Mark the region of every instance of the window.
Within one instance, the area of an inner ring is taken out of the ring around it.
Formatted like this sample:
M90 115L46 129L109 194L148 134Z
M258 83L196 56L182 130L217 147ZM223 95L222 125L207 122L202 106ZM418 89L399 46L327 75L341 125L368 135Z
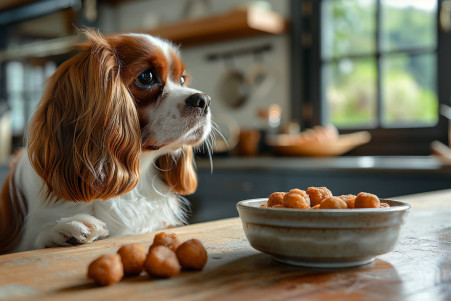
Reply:
M6 84L6 98L11 111L11 123L13 136L22 141L26 125L30 119L33 112L43 92L45 82L48 77L56 71L56 64L52 61L48 61L40 65L36 64L32 65L17 61L12 61L5 63L7 80Z
M353 154L392 155L428 155L430 142L437 139L447 143L448 121L439 114L440 104L449 102L450 92L442 84L445 79L451 80L445 66L450 64L450 57L443 55L444 51L450 52L449 37L438 29L438 17L441 1L433 0L342 0L300 1L292 0L292 57L294 61L293 77L300 77L303 85L292 90L294 111L299 112L297 116L304 128L314 125L332 123L343 133L366 129L372 133L372 141L367 145L355 150Z

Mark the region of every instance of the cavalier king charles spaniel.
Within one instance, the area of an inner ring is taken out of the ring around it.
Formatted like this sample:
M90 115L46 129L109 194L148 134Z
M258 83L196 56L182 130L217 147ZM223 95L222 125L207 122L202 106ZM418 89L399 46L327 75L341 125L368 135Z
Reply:
M81 45L79 53L61 65L49 80L45 91L28 126L27 147L18 157L6 179L0 194L0 254L39 248L90 243L105 237L144 233L185 223L184 199L179 196L193 193L198 185L193 163L193 148L201 145L211 133L210 97L200 91L186 87L189 78L179 57L178 49L166 41L144 34L126 34L103 36L93 30L86 30L87 42Z

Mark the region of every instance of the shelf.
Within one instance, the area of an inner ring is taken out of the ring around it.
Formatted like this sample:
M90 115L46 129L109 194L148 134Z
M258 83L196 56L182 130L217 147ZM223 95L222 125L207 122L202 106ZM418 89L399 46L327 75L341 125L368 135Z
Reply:
M0 13L1 11L5 11L11 9L12 9L25 5L35 2L39 2L36 0L2 0L0 3Z
M78 36L68 36L66 37L58 38L42 41L33 42L18 46L8 49L0 51L0 63L5 61L14 60L19 60L33 58L44 58L48 57L66 54L72 51L75 45L81 41Z
M281 34L287 32L288 28L288 22L275 12L257 7L252 7L247 9L235 10L222 14L200 19L183 21L178 23L159 27L151 30L140 29L135 32L147 33L167 39L184 46L189 46L230 40L266 34Z
M287 32L288 26L288 22L275 12L256 7L240 10L236 10L226 13L201 19L191 20L180 22L176 24L166 25L151 30L141 29L132 32L149 33L172 41L185 47L216 42L236 39L266 34L281 34ZM68 53L79 40L78 36L67 36L67 37L31 43L0 51L0 62L16 59L21 59L39 57L44 57Z

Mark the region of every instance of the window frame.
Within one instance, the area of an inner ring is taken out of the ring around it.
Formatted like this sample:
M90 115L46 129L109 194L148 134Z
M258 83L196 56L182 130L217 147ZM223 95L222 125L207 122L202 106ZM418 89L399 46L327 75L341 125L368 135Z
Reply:
M292 62L291 77L291 103L292 119L299 121L302 130L324 123L322 96L322 70L323 62L321 56L321 5L323 0L316 1L312 0L291 0L290 6L291 18L291 58ZM438 112L438 123L432 127L382 128L379 124L376 128L346 129L339 129L340 134L350 133L360 130L365 130L371 133L372 137L371 142L361 146L348 153L348 155L430 155L430 143L435 140L448 144L448 131L449 123L448 119ZM440 109L441 104L449 103L451 92L451 83L445 80L451 81L451 68L440 68L439 66L450 65L451 60L449 56L451 49L451 34L443 32L439 25L439 18L440 10L443 0L437 0L437 9L436 24L437 28L436 71L437 95ZM376 53L365 57L377 59L378 68L377 75L377 86L378 116L381 117L380 107L381 99L381 76L378 71L381 70L380 49L376 49ZM379 47L380 27L378 22L375 39L377 47ZM377 0L377 6L376 18L381 18L380 13L381 0ZM415 53L422 50L418 48Z

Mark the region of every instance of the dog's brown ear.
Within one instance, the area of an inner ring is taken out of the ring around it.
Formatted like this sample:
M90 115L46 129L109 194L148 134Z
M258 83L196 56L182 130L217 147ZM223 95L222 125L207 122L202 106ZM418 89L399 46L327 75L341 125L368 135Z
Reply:
M11 166L11 171L7 174L6 179L0 192L0 255L13 251L15 247L19 244L22 237L25 221L28 210L27 203L22 192L16 184L14 180L16 161Z
M157 165L160 169L164 180L165 180L172 191L180 195L188 195L194 193L197 187L197 175L194 168L194 154L191 146L183 146L182 151L176 159L170 155L166 155L162 156L157 159Z
M61 65L50 79L36 112L29 125L28 136L28 154L32 165L47 186L47 195L54 199L64 199L74 201L90 201L96 199L108 199L126 193L135 187L139 179L139 155L141 148L138 117L132 97L129 93L126 84L122 82L120 71L121 66L114 48L98 33L89 29L86 33L88 41L81 46L81 52Z

